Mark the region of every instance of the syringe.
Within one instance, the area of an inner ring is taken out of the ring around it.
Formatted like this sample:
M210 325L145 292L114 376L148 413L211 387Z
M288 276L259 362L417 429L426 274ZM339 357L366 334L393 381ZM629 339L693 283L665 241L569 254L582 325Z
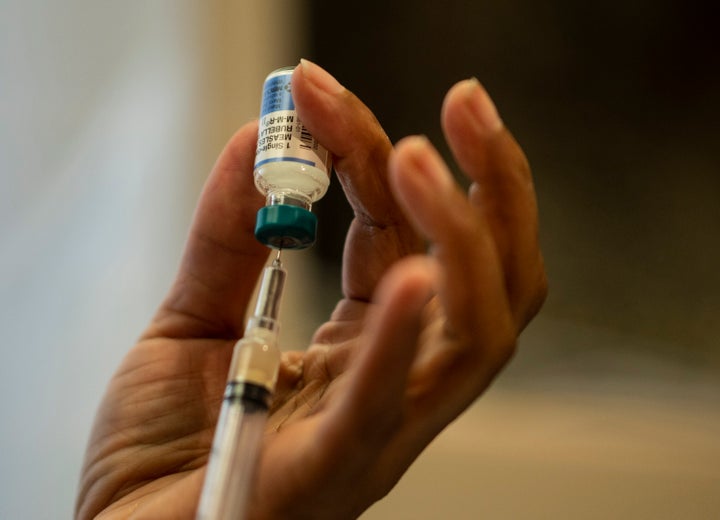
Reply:
M195 520L236 520L245 518L250 490L261 448L271 395L275 387L280 359L280 352L277 345L278 327L277 319L286 273L282 268L279 249L277 256L270 266L264 269L253 316L248 321L243 338L235 346L225 394L218 421L199 505Z

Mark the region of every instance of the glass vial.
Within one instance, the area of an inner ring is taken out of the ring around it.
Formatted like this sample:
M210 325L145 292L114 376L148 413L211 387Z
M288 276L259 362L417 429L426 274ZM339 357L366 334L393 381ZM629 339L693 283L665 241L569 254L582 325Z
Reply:
M311 205L325 194L329 185L331 155L307 130L298 117L291 93L291 77L295 67L285 67L269 74L264 82L254 173L255 184L259 191L266 196L266 206L258 212L255 231L256 238L265 245L280 249L301 249L311 246L315 241L317 218L311 211Z

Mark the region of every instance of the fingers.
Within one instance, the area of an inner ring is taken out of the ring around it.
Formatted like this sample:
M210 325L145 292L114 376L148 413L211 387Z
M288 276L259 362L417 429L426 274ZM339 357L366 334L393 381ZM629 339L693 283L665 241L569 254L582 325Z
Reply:
M222 152L207 181L197 208L178 275L170 291L145 336L188 337L238 337L242 335L246 307L261 269L269 251L254 239L254 227L257 210L263 205L264 199L255 188L252 174L257 136L257 122L252 122L242 127L233 137Z
M545 296L546 284L542 258L538 240L537 207L531 173L523 152L503 124L491 99L476 79L457 83L449 92L443 105L442 122L447 139L460 167L474 182L470 191L470 199L488 222L502 262L506 277L506 286L518 329L522 328L537 311Z
M357 444L376 448L375 442L386 442L388 434L400 424L406 391L407 377L416 353L424 307L434 292L438 270L432 260L425 257L415 256L403 260L394 266L380 284L374 299L374 305L364 323L365 338L362 342L368 347L358 352L353 368L348 374L351 380L340 398L336 401L331 425L333 437L346 446L349 439L363 440Z
M360 218L379 227L392 225L395 219L401 217L388 190L386 177L375 173L385 171L392 145L372 113L364 104L320 67L306 60L302 60L293 77L292 90L297 109L303 122L311 132L333 155L334 166L347 190L348 200Z
M515 336L504 286L504 274L491 231L480 213L457 187L449 171L437 152L424 137L410 137L398 143L390 164L391 179L396 196L414 225L432 242L436 256L442 269L440 295L447 317L450 332L465 344L474 344L480 339L496 339L495 343L504 348Z
M333 155L334 167L355 214L354 220L346 242L345 267L343 280L345 293L349 298L369 301L382 274L398 258L421 250L424 245L394 201L387 179L387 161L393 146L369 109L325 71L313 63L303 60L294 73L292 83L293 98L300 117L310 131Z

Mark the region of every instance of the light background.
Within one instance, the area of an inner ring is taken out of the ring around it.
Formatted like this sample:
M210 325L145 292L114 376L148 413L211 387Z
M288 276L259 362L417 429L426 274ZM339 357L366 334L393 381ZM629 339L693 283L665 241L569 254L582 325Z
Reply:
M325 30L341 45L359 37L343 31L346 15L319 29L297 1L171 1L108 3L74 0L0 0L0 514L0 518L47 519L70 518L86 438L103 388L123 355L139 334L172 280L197 193L219 150L235 128L256 115L261 81L269 70L323 52L310 46L307 30ZM718 380L718 285L717 156L700 154L718 135L703 113L704 90L686 89L672 111L683 115L686 127L665 128L662 140L603 141L602 150L573 162L590 143L582 141L571 124L582 120L599 135L617 135L628 123L619 112L605 118L602 107L553 122L547 115L564 102L559 88L550 99L527 90L525 113L513 101L501 78L530 79L510 69L485 76L506 118L531 153L544 213L543 240L548 256L552 292L545 312L522 336L519 355L494 388L434 442L389 497L366 512L365 519L710 518L720 517L720 384ZM289 255L290 291L283 308L285 347L302 345L338 295L331 269L308 254ZM602 156L604 168L638 169L638 175L612 176L613 186L582 174L583 162ZM499 14L523 27L518 2ZM364 31L369 47L389 48L376 32ZM411 30L419 20L388 10ZM317 303L312 314L297 315L309 299ZM620 193L608 204L591 193ZM358 61L357 68L372 76L373 63ZM350 73L337 71L348 87L355 89ZM455 2L449 22L464 14ZM621 195L650 193L642 202ZM643 152L643 159L628 160L633 151ZM645 193L648 178L659 182ZM690 141L689 127L700 136Z

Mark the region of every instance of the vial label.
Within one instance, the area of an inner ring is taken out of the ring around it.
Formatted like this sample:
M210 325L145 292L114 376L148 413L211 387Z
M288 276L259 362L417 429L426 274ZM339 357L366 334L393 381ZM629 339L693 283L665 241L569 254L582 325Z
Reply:
M319 144L302 123L297 114L291 94L291 80L292 70L282 70L271 74L264 84L259 125L258 139L255 162L255 169L269 162L295 162L320 169L329 174L330 160L330 153Z

